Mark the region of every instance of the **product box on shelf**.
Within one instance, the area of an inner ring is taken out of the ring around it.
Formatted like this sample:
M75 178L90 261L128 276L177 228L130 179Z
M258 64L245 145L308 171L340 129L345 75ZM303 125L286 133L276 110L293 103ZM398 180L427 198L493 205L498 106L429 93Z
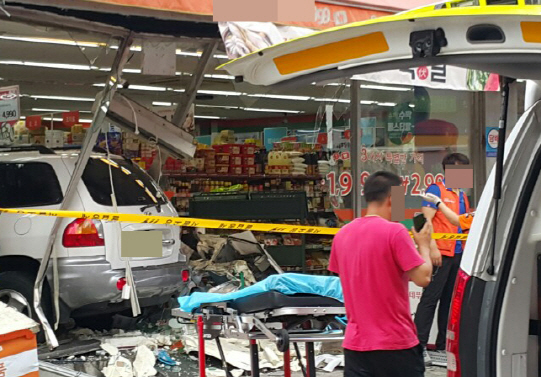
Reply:
M245 165L255 165L255 155L244 155L242 159L242 164Z
M241 153L245 155L251 155L255 154L256 150L256 146L253 144L245 144L241 146Z
M64 132L59 130L46 130L45 133L45 146L49 147L50 148L55 148L62 147L64 144Z
M254 165L244 165L243 168L243 174L246 175L255 175L256 173L256 166Z
M216 174L228 174L229 172L229 165L216 164Z
M231 155L229 161L230 165L243 165L243 156L241 155Z
M216 156L215 161L217 165L229 165L230 161L230 154L226 153L216 153Z
M199 172L203 172L205 168L205 160L202 158L195 158L195 167L198 173Z
M213 147L216 151L218 153L226 153L236 155L241 154L241 145L239 144L224 144L220 145L214 145Z
M230 168L229 173L232 175L242 175L243 173L243 166L241 165L231 165Z

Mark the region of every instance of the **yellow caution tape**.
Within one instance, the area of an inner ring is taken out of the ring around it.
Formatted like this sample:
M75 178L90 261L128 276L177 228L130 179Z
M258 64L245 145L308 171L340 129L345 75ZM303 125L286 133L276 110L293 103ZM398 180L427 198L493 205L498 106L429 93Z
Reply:
M133 214L105 213L78 211L42 210L8 209L0 208L0 213L71 218L81 218L105 221L168 225L184 227L196 227L214 229L225 229L229 230L254 231L277 233L311 234L326 235L335 235L341 228L335 228L282 224L256 223L233 221L179 217L153 216ZM467 234L433 233L431 237L435 239L452 240L467 240Z

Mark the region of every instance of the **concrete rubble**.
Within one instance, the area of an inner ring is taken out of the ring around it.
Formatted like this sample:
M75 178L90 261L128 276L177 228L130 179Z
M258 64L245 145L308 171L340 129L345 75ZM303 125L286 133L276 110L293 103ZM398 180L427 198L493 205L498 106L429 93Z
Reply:
M170 322L173 326L163 325L152 332L113 330L107 332L84 329L71 330L70 335L76 340L97 340L101 342L99 350L82 355L66 357L49 361L55 364L98 377L143 377L162 376L195 377L198 373L198 340L195 324L179 324L174 318ZM234 377L240 377L250 371L250 363L249 342L242 340L221 338L221 342L230 371ZM283 369L283 355L270 340L259 340L260 367L263 373ZM225 377L225 372L222 368L219 352L215 341L205 341L207 360L207 376L212 377ZM334 356L328 354L317 357L318 367L329 371L343 364ZM301 367L292 345L291 356L291 371L300 373ZM321 352L321 344L316 343L316 356ZM304 344L299 344L301 355L305 355ZM304 357L301 362L305 365L306 361Z

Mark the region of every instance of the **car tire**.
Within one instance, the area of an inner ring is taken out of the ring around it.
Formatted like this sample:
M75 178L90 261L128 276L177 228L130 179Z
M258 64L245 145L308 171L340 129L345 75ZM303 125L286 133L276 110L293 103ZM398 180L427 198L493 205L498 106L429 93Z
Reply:
M35 278L32 274L16 271L9 271L0 273L0 301L5 303L40 323L39 319L33 307L33 294ZM53 310L49 286L44 284L41 305L43 310L50 324L52 325L53 314ZM44 342L46 337L43 330L37 334L38 342ZM24 308L25 304L29 307Z

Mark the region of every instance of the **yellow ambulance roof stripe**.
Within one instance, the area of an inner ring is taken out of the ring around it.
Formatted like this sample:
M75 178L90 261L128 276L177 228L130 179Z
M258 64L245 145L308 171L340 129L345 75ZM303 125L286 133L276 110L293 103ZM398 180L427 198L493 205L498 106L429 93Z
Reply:
M265 55L280 46L292 44L297 41L315 37L324 34L347 29L370 25L383 24L400 21L437 17L460 16L480 16L484 15L493 16L513 16L511 15L538 16L541 14L541 5L521 5L495 5L454 7L439 9L435 9L434 5L416 9L396 14L343 25L315 32L311 34L280 43L274 45L229 61L217 67L216 70L223 69L229 65L240 61L244 61L249 57L260 55Z
M524 41L528 43L541 43L541 22L534 22L522 21L521 24L521 28Z
M280 74L285 75L350 60L388 51L389 47L383 33L377 32L316 47L285 55L275 58L274 62Z

